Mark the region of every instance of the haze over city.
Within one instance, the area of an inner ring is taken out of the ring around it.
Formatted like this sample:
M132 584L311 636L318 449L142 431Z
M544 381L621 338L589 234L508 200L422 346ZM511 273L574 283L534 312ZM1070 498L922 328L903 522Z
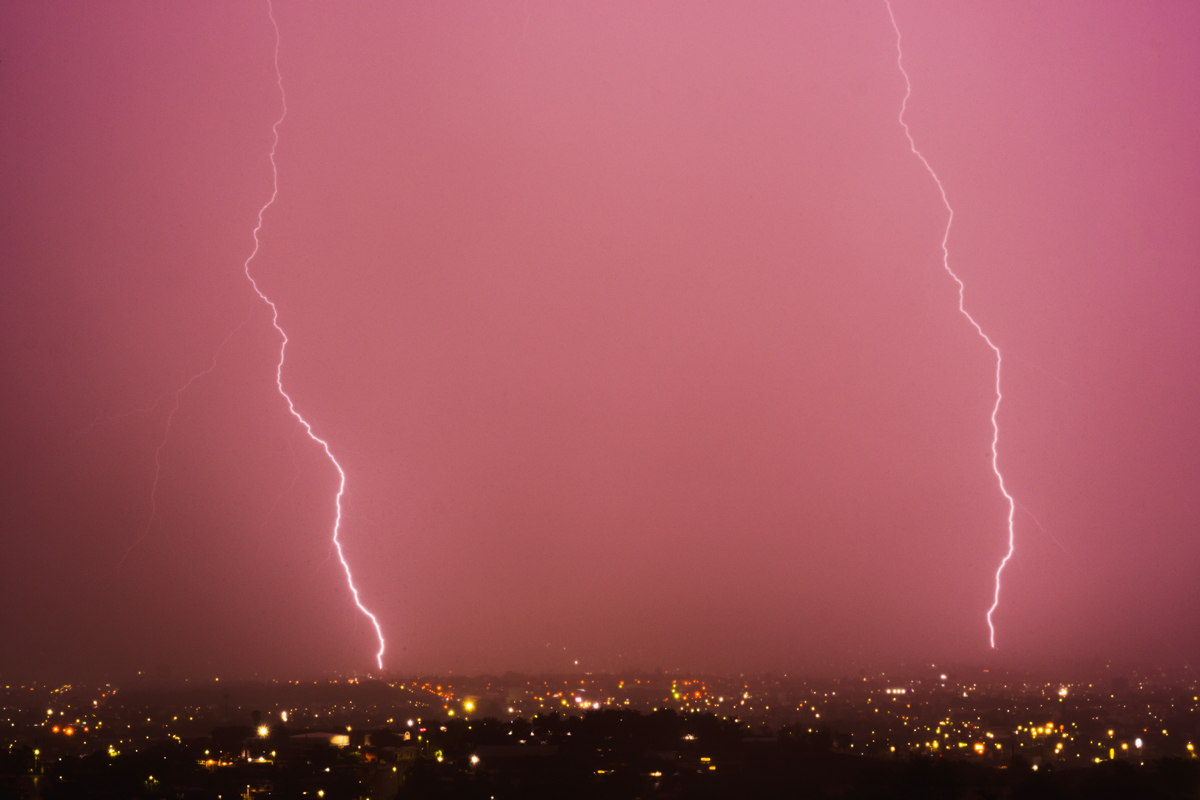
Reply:
M1005 568L992 649L986 617L1007 543L1008 506L991 465L996 358L958 308L958 288L942 266L946 206L898 120L907 88L886 3L489 3L276 4L280 89L268 3L12 3L0 8L0 362L3 435L0 676L9 681L281 679L358 675L775 671L795 676L928 671L946 662L991 670L1194 666L1200 653L1199 335L1198 9L1185 4L893 3L912 91L904 119L955 211L947 248L969 312L1004 355L997 463L1016 502L1014 556ZM332 541L339 471L293 415L275 383L281 338L243 269L249 268L289 337L282 386L346 473L340 536L355 583L388 642L380 673L375 628L356 606Z

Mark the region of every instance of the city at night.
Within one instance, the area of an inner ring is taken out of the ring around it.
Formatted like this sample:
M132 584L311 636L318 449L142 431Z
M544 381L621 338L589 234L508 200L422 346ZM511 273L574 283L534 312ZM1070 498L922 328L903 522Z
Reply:
M630 800L1200 798L1200 120L1200 8L1186 3L882 0L613 0L85 2L14 0L0 14L0 633L0 800L404 800L408 798Z
M1187 797L1200 776L1195 760L1200 736L1200 701L1195 674L1114 675L1111 666L1096 668L1090 681L1059 683L977 669L939 671L933 664L914 673L807 679L784 675L728 676L652 673L390 679L345 677L315 681L223 683L217 678L169 682L138 675L128 686L6 686L3 726L22 744L9 747L6 762L13 797L18 787L42 786L47 797L126 796L201 797L371 797L907 797L946 796Z

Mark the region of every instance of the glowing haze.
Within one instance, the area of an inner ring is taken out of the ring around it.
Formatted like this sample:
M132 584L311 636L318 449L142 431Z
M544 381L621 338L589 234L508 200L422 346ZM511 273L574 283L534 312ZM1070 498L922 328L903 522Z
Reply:
M280 47L265 4L9 3L0 8L0 255L0 344L3 428L2 674L295 675L380 668L403 672L661 668L835 670L955 662L1002 665L1129 657L1172 663L1200 657L1198 374L1200 364L1197 13L1185 4L921 3L858 3L414 3L324 6L275 1Z

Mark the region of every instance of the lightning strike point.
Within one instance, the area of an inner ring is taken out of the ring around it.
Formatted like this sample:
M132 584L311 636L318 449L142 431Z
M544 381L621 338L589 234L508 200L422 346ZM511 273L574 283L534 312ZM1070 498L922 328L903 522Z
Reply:
M921 162L937 186L943 203L948 213L948 217L941 244L943 255L943 267L958 286L959 301L958 310L967 319L994 354L996 362L995 381L995 392L996 398L991 415L993 434L991 446L992 456L991 462L999 487L1009 506L1007 521L1007 550L996 569L993 602L986 615L991 649L995 647L995 629L992 617L999 604L1002 572L1014 553L1015 538L1014 534L1015 498L1007 491L1003 475L998 467L998 450L999 430L997 417L1003 397L1001 391L1002 352L985 333L977 321L964 308L965 284L950 267L948 244L954 213L942 182L926 158L917 148L905 116L912 91L911 80L903 65L902 36L890 0L884 0L896 36L897 66L905 80L906 90L898 120L904 131L912 152Z
M259 237L265 212L274 204L278 194L278 173L276 154L279 141L279 128L287 114L286 96L279 65L280 31L274 14L272 0L267 0L268 13L275 35L273 61L282 107L281 114L272 126L273 140L269 156L272 169L272 192L268 201L259 209L257 223L253 231L254 248L244 263L244 273L258 297L271 309L273 326L282 338L276 369L276 382L278 391L287 402L289 411L304 428L308 436L323 448L325 454L337 471L339 478L338 490L335 498L336 516L332 534L332 542L342 566L355 604L361 613L367 617L373 625L379 645L376 655L377 666L382 670L385 643L381 627L376 616L363 605L349 565L345 558L339 536L342 519L342 499L345 492L346 476L342 467L332 453L328 442L316 435L310 423L298 412L292 399L283 388L282 371L289 339L280 324L278 307L260 288L250 270L250 265L258 253L261 245Z

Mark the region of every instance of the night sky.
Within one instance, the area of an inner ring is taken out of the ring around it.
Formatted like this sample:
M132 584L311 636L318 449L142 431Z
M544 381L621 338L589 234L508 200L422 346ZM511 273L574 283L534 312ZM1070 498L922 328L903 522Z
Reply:
M380 618L392 672L665 669L805 671L946 662L1040 667L1113 659L1168 665L1200 657L1200 8L1184 3L894 2L913 90L906 119L955 207L950 262L966 284L966 306L1004 353L1000 465L1017 506L1015 555L1005 572L993 652L985 618L1006 540L1006 504L990 467L994 356L957 309L957 288L940 264L945 207L897 121L905 88L886 5L879 2L392 2L329 4L276 0L287 117L279 128L277 201L267 210L252 270L290 338L283 385L347 472L342 539L365 605ZM272 125L281 112L267 3L13 2L0 5L0 603L0 678L117 675L288 677L374 668L374 629L355 607L330 542L338 472L289 412L274 383L280 339L243 273L259 209L270 198Z

